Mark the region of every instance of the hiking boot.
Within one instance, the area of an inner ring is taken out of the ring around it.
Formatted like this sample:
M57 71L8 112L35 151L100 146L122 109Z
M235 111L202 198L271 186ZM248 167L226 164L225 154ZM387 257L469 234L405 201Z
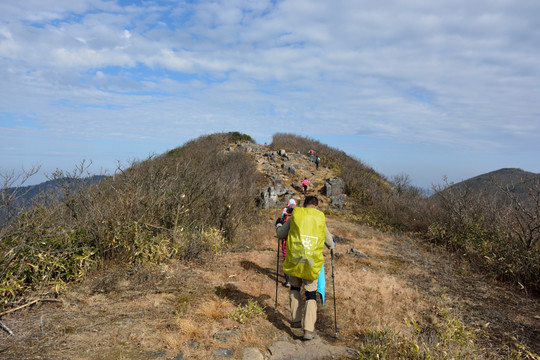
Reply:
M312 340L316 338L316 336L317 336L315 331L310 331L304 330L303 340Z
M297 321L295 322L291 322L290 326L292 327L290 328L300 328L302 327L301 322L302 321Z
M289 281L285 281L283 284L283 286L290 288L291 286L291 285Z

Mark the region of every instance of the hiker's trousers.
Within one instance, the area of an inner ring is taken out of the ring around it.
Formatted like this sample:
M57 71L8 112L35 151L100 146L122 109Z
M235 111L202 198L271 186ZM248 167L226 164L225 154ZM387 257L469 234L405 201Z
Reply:
M301 322L302 318L303 304L303 299L299 291L295 290L292 290L292 287L301 288L303 283L305 291L316 292L317 290L317 280L307 280L292 276L290 278L291 287L290 294L290 305L292 322ZM303 329L309 331L315 331L315 324L317 317L317 304L316 300L307 300L306 302Z

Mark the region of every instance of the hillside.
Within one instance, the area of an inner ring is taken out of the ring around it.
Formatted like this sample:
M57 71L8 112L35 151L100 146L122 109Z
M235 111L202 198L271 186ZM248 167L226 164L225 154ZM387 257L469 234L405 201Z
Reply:
M121 266L112 263L92 273L81 283L70 283L57 293L43 294L36 304L0 316L3 323L15 334L0 333L0 359L195 359L229 358L236 359L387 359L400 358L537 359L540 352L540 304L537 299L515 288L469 270L458 258L440 249L404 235L389 235L358 223L355 215L347 207L333 206L331 197L322 194L328 179L339 177L335 169L323 162L318 171L303 153L295 151L285 152L251 143L238 142L223 148L224 153L240 152L251 156L266 185L267 200L277 200L276 205L260 211L261 222L245 232L245 245L232 251L223 248L201 261L173 260L156 264ZM321 198L330 231L337 236L335 263L335 299L333 295L330 253L325 253L327 289L325 307L320 306L317 324L319 339L306 343L300 342L301 332L289 327L288 298L281 271L278 279L276 313L276 243L274 223L289 195L301 202L303 197L296 184L307 176L313 182L308 192ZM334 314L337 318L339 338L335 339Z
M465 189L473 193L480 194L487 196L502 196L501 189L507 189L513 195L521 199L527 198L528 192L528 187L534 184L540 183L540 174L529 172L516 168L504 168L498 170L476 176L451 185L450 188Z

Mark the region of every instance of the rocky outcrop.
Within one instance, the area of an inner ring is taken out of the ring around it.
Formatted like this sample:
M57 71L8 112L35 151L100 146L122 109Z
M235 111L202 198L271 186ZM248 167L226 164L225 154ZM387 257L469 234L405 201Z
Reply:
M237 143L224 150L229 151L243 151L253 154L259 170L267 177L268 183L260 189L259 194L256 200L259 207L266 209L280 207L297 194L304 195L302 187L297 177L307 176L312 182L312 186L308 190L308 195L319 195L319 204L325 207L329 206L335 209L341 209L345 207L346 201L346 196L344 192L345 184L344 180L338 177L326 179L322 188L320 185L325 177L323 173L328 177L328 171L322 172L316 170L314 164L310 162L308 157L298 152L288 153L283 149L277 150L271 150L266 146L249 143Z
M282 169L287 173L293 175L298 171L298 165L292 162L286 162L282 165Z
M326 180L322 193L330 198L330 207L337 209L341 209L345 207L345 203L347 197L345 193L345 183L344 179L340 177L332 178Z
M322 193L327 196L330 197L339 195L344 194L345 188L345 183L344 179L340 177L335 177L337 178L333 178L327 179L327 180L323 188L323 189Z

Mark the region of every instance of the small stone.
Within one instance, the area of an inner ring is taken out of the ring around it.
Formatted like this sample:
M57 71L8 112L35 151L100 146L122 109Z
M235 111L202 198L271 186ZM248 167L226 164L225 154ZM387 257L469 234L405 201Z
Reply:
M236 330L230 330L226 331L222 331L215 333L213 337L217 340L218 340L225 343L226 342L227 342L230 337L234 336L238 336L238 331Z
M214 356L220 358L227 358L232 357L233 354L233 350L228 348L218 348L213 351Z
M242 360L264 360L264 357L260 351L256 348L246 348L245 350L244 348Z

